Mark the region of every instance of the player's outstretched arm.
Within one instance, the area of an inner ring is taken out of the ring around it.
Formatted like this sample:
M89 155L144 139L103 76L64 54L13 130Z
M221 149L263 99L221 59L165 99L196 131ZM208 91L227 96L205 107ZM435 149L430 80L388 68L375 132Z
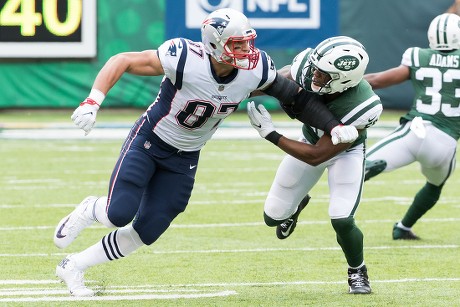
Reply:
M308 144L290 139L283 136L276 131L271 119L269 112L260 104L257 109L254 102L249 102L247 108L249 118L253 127L259 132L260 136L271 142L287 153L294 157L311 165L315 166L328 160L351 146L351 143L334 145L329 135L324 134L318 142L314 145Z
M364 79L369 82L373 89L379 89L384 88L404 82L410 78L410 72L409 67L404 65L399 65L401 66L396 67L383 71L375 73L372 73L364 75Z
M96 77L89 95L77 108L70 117L76 126L85 131L85 135L88 135L96 121L97 113L108 92L121 77L125 72L137 75L150 76L155 76L164 74L163 68L155 50L148 50L140 52L131 52L121 53L111 57L105 64Z

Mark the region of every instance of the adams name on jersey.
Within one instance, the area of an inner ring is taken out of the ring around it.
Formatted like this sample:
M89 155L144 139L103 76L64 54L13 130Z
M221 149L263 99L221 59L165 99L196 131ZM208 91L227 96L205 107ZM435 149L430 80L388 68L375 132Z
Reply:
M460 93L458 89L460 86L460 50L456 50L449 52L443 52L427 48L412 47L406 50L402 58L401 64L409 67L411 76L410 78L415 90L415 95L411 109L407 114L403 116L402 120L411 120L417 116L432 122L434 126L448 134L457 140L460 138Z

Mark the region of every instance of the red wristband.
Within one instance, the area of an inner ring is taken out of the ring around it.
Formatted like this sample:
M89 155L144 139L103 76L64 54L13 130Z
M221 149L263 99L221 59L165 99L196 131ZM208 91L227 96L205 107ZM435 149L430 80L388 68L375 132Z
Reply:
M93 105L97 105L99 107L101 106L94 100L88 97L89 98L86 98L82 103L81 101L80 106L82 106L86 104Z

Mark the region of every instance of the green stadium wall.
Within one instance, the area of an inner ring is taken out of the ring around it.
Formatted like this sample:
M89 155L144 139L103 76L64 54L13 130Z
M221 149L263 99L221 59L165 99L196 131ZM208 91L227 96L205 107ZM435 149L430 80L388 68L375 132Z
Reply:
M97 0L97 57L93 59L0 59L0 109L11 108L73 108L88 95L97 73L111 56L119 52L155 49L164 41L164 20L165 0L120 0L116 1ZM427 47L426 31L432 18L446 10L454 0L340 0L340 34L351 36L361 41L366 47L370 56L369 73L399 65L402 54L406 48L414 46ZM142 77L125 74L109 93L104 107L127 107L144 108L150 104L156 96L162 77ZM401 85L385 90L378 91L386 108L403 109L410 107L413 91L407 82ZM288 64L300 50L289 48L282 50L265 49L272 57L278 68ZM278 109L276 100L265 97L256 98L272 109ZM327 6L327 0L322 0L322 7Z

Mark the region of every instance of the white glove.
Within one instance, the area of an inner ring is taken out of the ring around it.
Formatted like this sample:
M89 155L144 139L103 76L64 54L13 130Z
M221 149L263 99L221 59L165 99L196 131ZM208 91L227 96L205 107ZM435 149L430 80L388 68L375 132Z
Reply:
M258 132L263 139L271 132L275 131L275 128L272 122L271 117L269 113L261 103L258 107L259 110L256 109L254 101L252 101L247 103L247 110L248 114L251 124Z
M76 126L85 131L85 136L89 134L96 121L96 117L99 106L94 100L90 98L86 98L80 105L73 113L71 117L72 120Z
M354 126L346 125L336 125L331 131L331 139L333 144L336 145L340 143L351 143L355 141L358 137L359 135L357 130Z

